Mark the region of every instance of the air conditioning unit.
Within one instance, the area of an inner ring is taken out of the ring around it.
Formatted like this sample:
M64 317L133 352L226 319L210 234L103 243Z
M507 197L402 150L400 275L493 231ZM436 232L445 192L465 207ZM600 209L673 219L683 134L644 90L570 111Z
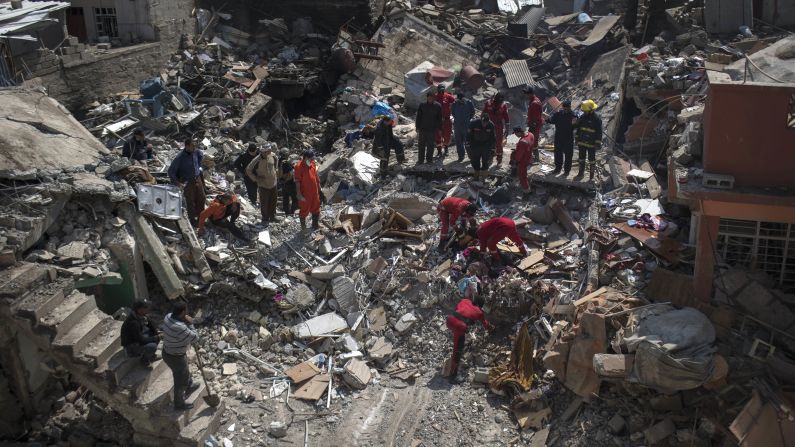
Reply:
M735 180L734 176L730 175L716 174L703 172L702 177L702 185L707 188L726 189L733 189Z

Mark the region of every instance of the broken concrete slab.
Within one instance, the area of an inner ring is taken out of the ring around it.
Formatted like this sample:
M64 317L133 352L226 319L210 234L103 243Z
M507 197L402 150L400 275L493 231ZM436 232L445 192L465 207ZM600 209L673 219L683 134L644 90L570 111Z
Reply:
M224 363L222 366L222 375L227 376L229 376L237 374L238 370L238 365L235 363Z
M338 304L341 312L345 315L358 311L359 307L356 295L354 282L350 277L344 276L333 278L332 283L332 293Z
M416 316L412 313L407 313L402 316L395 324L395 330L398 334L402 335L409 331L418 320Z
M353 358L347 362L343 369L343 373L342 376L344 381L349 385L355 389L365 389L370 381L371 379L371 374L370 369L366 362L356 358Z
M593 359L593 367L597 374L602 377L626 378L631 371L634 359L634 355L614 354L594 354Z
M373 181L379 170L380 160L367 152L359 151L353 155L350 159L355 177L356 183L369 187L373 185Z
M330 264L316 267L312 269L311 276L316 279L323 280L327 280L342 276L346 274L344 267L337 264Z
M385 337L377 337L368 351L371 360L381 365L385 365L391 358L393 354L393 346L391 342L387 341Z
M646 442L653 445L662 441L672 435L676 432L676 428L672 420L667 418L643 431Z
M384 258L379 256L369 262L365 270L365 273L368 277L373 278L379 274L387 267L387 263Z
M388 206L413 222L416 222L424 216L428 214L435 214L436 206L436 202L431 198L417 194L397 194L389 201Z
M341 332L349 328L346 321L343 317L333 312L332 312L307 320L292 327L292 331L297 338L309 338Z

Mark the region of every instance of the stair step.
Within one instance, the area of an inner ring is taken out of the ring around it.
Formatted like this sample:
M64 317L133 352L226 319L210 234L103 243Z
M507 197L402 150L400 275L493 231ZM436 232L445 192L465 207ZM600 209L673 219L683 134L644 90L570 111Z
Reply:
M193 416L202 410L202 406L207 406L203 399L203 396L207 395L207 389L204 383L200 383L198 388L191 393L186 398L186 403L194 404L194 408L186 411L179 411L174 409L172 401L166 404L160 410L161 415L172 420L179 430L187 426Z
M20 317L27 318L35 322L47 315L67 297L74 289L74 281L70 279L60 279L52 283L46 285L28 293L24 296L12 306L12 310Z
M166 369L153 376L145 387L142 387L135 404L142 407L147 407L151 408L163 404L170 404L173 400L173 376L170 369Z
M58 276L54 268L36 264L26 263L13 268L4 270L2 275L0 275L0 298L15 300L22 296L26 293L54 280Z
M120 330L123 322L111 319L107 319L102 322L102 327L99 333L79 355L82 359L88 363L94 368L107 362L121 347L120 334Z
M132 368L127 371L130 371L119 380L119 387L130 390L132 395L137 398L142 395L144 391L148 388L153 381L162 374L171 374L170 370L163 360L158 360L153 362L151 370L147 369L142 366L137 358L127 360L132 363Z
M46 316L39 321L39 326L43 328L50 333L52 337L59 333L64 333L70 330L92 310L96 308L96 304L94 298L77 291L73 291L67 297Z
M82 351L99 333L103 326L103 321L110 318L108 315L96 308L94 308L71 329L65 334L59 333L54 340L52 344L54 348L65 352L72 356Z
M201 407L191 418L187 425L180 432L177 442L173 445L176 447L202 447L209 436L216 432L220 426L226 403L222 400L219 406L214 408L207 405L201 401Z

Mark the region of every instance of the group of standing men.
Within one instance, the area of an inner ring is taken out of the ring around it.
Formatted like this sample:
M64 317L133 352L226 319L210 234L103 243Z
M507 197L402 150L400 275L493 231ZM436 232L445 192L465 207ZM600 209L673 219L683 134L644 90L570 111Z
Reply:
M486 178L493 158L499 166L503 160L503 150L510 125L508 106L501 92L487 101L478 118L473 102L460 92L455 96L446 91L445 85L439 85L435 91L429 90L424 103L419 105L415 119L418 147L418 165L447 157L451 141L455 142L459 163L468 155L476 178ZM587 160L590 164L590 180L595 174L595 153L601 145L602 123L596 112L597 104L589 99L580 104L582 115L577 117L572 110L570 101L564 101L560 110L556 111L547 121L555 127L555 175L563 171L567 176L571 168L575 136L579 152L579 176L583 176ZM538 159L538 142L544 123L542 104L532 87L527 87L524 91L528 98L527 131L521 126L513 127L513 132L519 140L510 160L511 169L526 194L530 189L526 171L534 159ZM382 169L384 169L389 156L387 151L386 162L382 157ZM397 161L402 162L403 157L402 148Z
M245 151L238 156L234 163L235 169L242 175L248 198L253 205L259 200L262 222L265 226L276 220L276 208L279 189L281 189L284 215L290 216L298 209L302 230L307 228L307 217L312 216L312 228L319 228L320 207L322 198L314 151L310 150L303 151L301 160L295 163L289 157L289 150L281 149L277 158L273 144L267 143L259 147L254 143L250 143ZM204 179L202 173L203 152L197 148L194 140L189 138L184 141L184 148L174 159L168 169L168 174L171 182L182 190L189 218L201 233L207 220L217 226L229 229L236 236L245 240L245 235L233 224L240 214L240 205L237 196L232 193L218 194L207 208Z

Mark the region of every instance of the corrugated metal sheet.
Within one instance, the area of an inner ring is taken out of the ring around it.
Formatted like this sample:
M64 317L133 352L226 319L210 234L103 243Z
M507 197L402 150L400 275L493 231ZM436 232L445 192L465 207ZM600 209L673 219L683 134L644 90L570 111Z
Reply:
M63 9L68 8L70 4L66 2L47 1L41 2L23 1L21 9L13 9L10 3L4 3L0 4L0 35L5 35L17 31L36 28L46 24L46 22L55 20L49 18L50 13Z
M541 7L532 7L518 18L514 23L519 23L527 25L528 29L528 33L532 33L541 21L544 15L545 8Z
M579 41L571 37L565 39L566 44L573 48L580 46L589 46L601 41L614 26L616 26L620 16L606 16L599 19L591 32L585 40Z
M534 83L533 77L528 66L527 60L513 59L504 62L501 68L505 76L507 85L510 89L517 86L529 85Z

